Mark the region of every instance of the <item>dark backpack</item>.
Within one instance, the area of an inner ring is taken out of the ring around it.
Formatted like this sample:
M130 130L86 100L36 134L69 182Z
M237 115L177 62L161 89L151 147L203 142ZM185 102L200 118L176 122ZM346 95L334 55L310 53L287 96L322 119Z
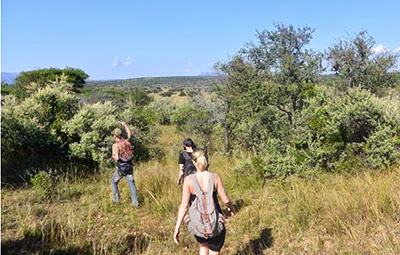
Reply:
M210 176L208 186L208 190L204 191L201 188L195 175L190 176L194 185L196 197L189 208L189 223L188 228L191 233L195 235L206 239L214 237L219 235L223 231L224 227L225 220L223 216L218 212L217 207L217 201L213 200L214 187L215 173L210 173Z
M195 173L197 170L192 161L192 159L190 155L185 151L184 153L183 151L183 155L186 161L183 167L183 178L184 178L189 175Z
M118 171L119 169L120 174L124 176L130 173L133 167L133 163L134 155L130 142L126 140L122 140L118 143L119 155L119 159L117 163Z

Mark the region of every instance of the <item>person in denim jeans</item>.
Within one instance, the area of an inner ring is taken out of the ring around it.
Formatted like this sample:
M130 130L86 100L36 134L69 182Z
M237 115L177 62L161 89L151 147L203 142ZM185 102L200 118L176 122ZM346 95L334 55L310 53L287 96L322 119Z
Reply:
M131 194L132 202L133 206L138 207L138 196L133 175L133 164L131 161L132 165L128 171L126 171L126 175L122 175L117 166L112 177L111 183L113 192L113 202L117 203L120 201L120 197L118 188L118 184L120 180L124 177L128 182ZM112 156L113 160L117 163L120 157L118 143L123 139L121 136L122 132L120 128L116 128L112 133L115 142L112 147ZM128 140L132 136L128 126L126 122L120 122L126 130Z

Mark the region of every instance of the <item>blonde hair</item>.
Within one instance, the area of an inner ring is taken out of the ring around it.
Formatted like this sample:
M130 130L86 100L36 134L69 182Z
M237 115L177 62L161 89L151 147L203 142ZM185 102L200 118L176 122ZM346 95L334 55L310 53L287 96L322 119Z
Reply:
M203 150L201 149L199 149L192 153L192 158L199 166L201 168L197 170L203 171L208 169L208 164L207 159Z

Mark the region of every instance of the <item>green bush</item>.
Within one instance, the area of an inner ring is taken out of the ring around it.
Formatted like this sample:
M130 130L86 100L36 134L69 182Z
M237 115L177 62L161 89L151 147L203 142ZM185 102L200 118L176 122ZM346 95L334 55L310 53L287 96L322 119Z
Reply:
M15 181L26 178L26 174L32 169L43 168L50 165L57 166L66 162L67 158L68 138L66 134L62 129L62 124L73 116L77 108L77 97L70 92L73 86L64 80L61 80L47 85L46 87L40 88L30 96L19 102L12 96L5 97L2 103L2 118L1 122L2 136L1 142L2 148L2 177L7 181L11 180Z
M166 97L171 97L174 93L174 91L173 90L170 90L160 93L161 96Z
M380 126L376 132L368 138L363 149L365 153L369 166L375 168L387 167L395 163L400 163L400 132L395 130L392 128L387 126L385 127Z
M343 93L336 90L321 86L313 97L307 99L305 108L296 116L297 124L293 129L288 129L286 124L278 118L272 121L274 115L267 111L261 112L253 118L249 118L238 126L235 137L241 147L253 151L254 158L251 162L251 166L258 173L263 173L261 177L264 181L271 178L285 179L288 175L304 175L315 170L350 171L368 168L381 169L400 162L400 104L398 99L379 98L368 91L358 88L351 88ZM266 120L265 124L261 116L268 113Z
M136 161L143 161L147 160L161 156L161 150L158 146L157 138L159 134L159 130L156 126L158 117L157 112L152 108L148 106L144 107L140 107L132 105L122 113L120 117L132 125L131 129L132 135L132 145L134 146L135 154Z
M70 139L69 150L72 156L82 159L87 159L97 163L98 165L106 163L110 156L110 149L113 143L113 139L111 135L112 130L119 125L118 122L116 109L111 102L107 101L104 103L86 104L68 121L63 124L63 129L68 135Z
M172 114L171 119L172 122L177 125L177 130L186 134L190 136L198 142L196 143L203 146L201 147L207 148L211 145L211 137L215 127L216 121L213 115L212 110L212 106L203 100L199 101L199 99L194 99L190 104L182 105L176 109L176 111Z
M295 139L295 145L306 152L309 165L329 169L336 169L342 166L350 167L346 161L352 161L354 167L368 167L372 166L377 168L384 167L395 162L399 162L397 156L400 150L397 142L399 134L400 114L398 110L399 100L386 100L378 98L367 91L357 88L353 88L343 95L333 91L327 90L322 91L318 96L309 101L309 107L302 112L302 122L297 128Z
M163 99L151 103L149 106L152 109L157 113L158 119L158 123L163 125L170 124L171 122L171 116L177 107L173 100L172 100L168 98L163 98Z
M47 172L42 171L38 173L30 180L33 186L33 187L37 192L41 200L42 199L49 199L52 195L53 189L54 191L53 184L50 174Z
M129 97L130 103L136 106L142 107L147 105L154 101L154 98L148 95L148 92L144 89L136 87L130 92Z

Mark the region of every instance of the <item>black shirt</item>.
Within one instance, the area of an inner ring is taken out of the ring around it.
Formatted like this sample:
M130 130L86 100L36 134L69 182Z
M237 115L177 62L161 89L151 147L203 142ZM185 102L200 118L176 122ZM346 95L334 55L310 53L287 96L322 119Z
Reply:
M185 156L182 154L186 152L181 152L183 153L180 153L179 157L178 164L183 164L183 166L186 162ZM187 152L189 155L191 159L192 152Z

